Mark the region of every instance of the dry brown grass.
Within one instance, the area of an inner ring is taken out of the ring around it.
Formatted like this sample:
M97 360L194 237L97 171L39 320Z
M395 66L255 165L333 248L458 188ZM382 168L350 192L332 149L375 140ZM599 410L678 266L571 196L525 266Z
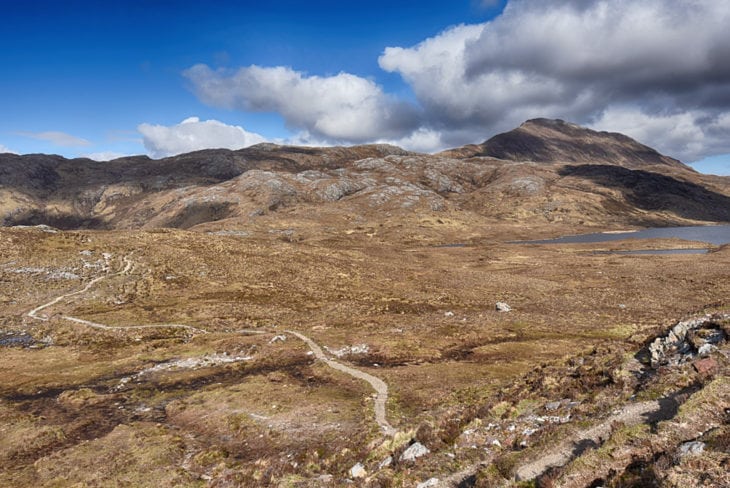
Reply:
M296 215L285 225L299 225L300 240L282 240L267 230L249 237L216 236L186 231L45 233L0 229L0 239L13 245L0 247L0 263L17 262L0 270L1 327L52 338L54 346L38 349L2 348L2 406L13 421L5 426L7 439L32 439L24 446L14 440L7 449L23 450L23 455L3 454L6 482L19 486L91 481L87 455L120 451L104 474L114 481L135 480L135 470L149 469L160 483L198 483L197 476L278 485L329 473L341 478L353 463L367 459L371 442L382 441L372 421L372 401L368 385L314 363L303 343L294 338L269 345L270 336L242 335L240 329L298 329L332 350L367 343L369 353L344 359L386 381L392 389L387 411L397 427L406 432L430 424L433 431L420 434L435 446L447 446L471 419L505 399L511 401L506 415L518 415L520 396L510 385L543 363L563 365L566 358L612 343L620 356L688 312L726 305L730 290L727 274L730 258L727 250L703 256L635 256L585 255L586 246L517 246L499 242L525 234L525 228L485 224L460 214L418 219L394 219L360 226L306 227ZM81 287L81 280L53 280L43 273L12 273L8 269L20 266L54 269L77 268L86 281L99 271L81 268L84 249L113 253L115 270L121 267L121 257L132 252L135 267L129 276L114 276L91 290L48 311L117 326L174 322L193 325L212 333L194 336L179 330L100 331L55 319L40 324L21 315L39 303ZM162 361L226 352L233 355L251 352L252 360L225 366L154 374L114 392L118 381ZM392 470L393 484L408 486L447 457L434 465ZM558 368L535 395L544 399L564 388ZM581 379L612 377L612 364L607 360ZM438 249L431 245L471 240L471 247ZM493 310L495 301L508 301L514 311L504 315ZM572 392L585 395L598 383L575 383ZM91 428L83 419L108 418L100 429ZM155 467L141 462L148 444ZM277 221L266 217L256 225L274 227ZM445 418L462 418L452 426ZM78 466L66 472L59 466Z

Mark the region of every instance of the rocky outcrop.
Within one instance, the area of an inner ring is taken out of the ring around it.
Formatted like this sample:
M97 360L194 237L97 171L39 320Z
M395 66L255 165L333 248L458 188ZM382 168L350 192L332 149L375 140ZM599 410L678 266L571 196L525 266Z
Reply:
M669 364L676 364L688 361L700 355L712 352L714 346L723 342L727 339L726 333L720 325L722 321L730 319L730 315L725 314L721 315L706 315L702 317L681 321L674 325L665 336L656 338L648 347L648 358L652 367L657 367Z
M457 211L480 218L508 220L530 223L561 222L580 225L667 225L706 221L730 221L730 183L725 178L700 175L681 163L621 135L594 131L565 122L537 119L479 145L468 146L434 155L418 154L387 145L317 148L262 144L239 150L205 150L158 160L142 156L121 158L102 164L86 159L68 160L59 156L0 154L0 226L48 224L61 229L189 228L221 221L246 222L288 208L316 214L371 215Z
M402 453L399 459L402 462L407 462L414 461L418 458L426 455L430 453L430 450L425 446L419 442L414 442Z

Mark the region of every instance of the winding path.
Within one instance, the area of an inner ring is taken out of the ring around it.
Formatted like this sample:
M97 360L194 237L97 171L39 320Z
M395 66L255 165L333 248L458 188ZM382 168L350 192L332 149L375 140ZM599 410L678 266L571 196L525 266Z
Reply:
M595 426L574 435L557 445L547 453L539 458L518 468L515 475L516 480L531 480L542 474L551 467L563 466L582 453L588 447L597 447L610 437L613 423L619 422L627 426L637 425L641 423L650 423L658 419L671 418L676 408L671 399L668 397L657 401L649 401L627 405Z
M291 330L285 332L293 335L307 344L316 358L328 366L351 376L369 383L376 393L374 405L375 421L386 435L392 436L397 432L386 419L386 405L388 398L388 386L384 381L370 374L340 363L326 356L318 344L311 339L298 332ZM37 307L28 312L27 316L35 320L48 321L50 317L43 315L38 315L41 311L58 303L65 299L87 292L96 284L109 277L129 274L133 267L133 263L130 258L130 254L123 258L125 265L122 270L108 275L108 264L106 268L107 274L94 278L79 290L58 296L52 300ZM93 328L104 330L148 329L159 328L179 328L188 330L194 333L204 334L208 331L190 325L169 323L159 324L120 326L111 326L71 316L62 315L61 319ZM244 330L239 333L274 333L273 331L263 330Z
M657 421L671 419L677 412L681 402L676 393L657 400L627 404L602 421L591 427L571 435L535 459L518 467L515 472L515 481L526 481L533 480L553 467L562 467L583 454L586 450L600 446L606 440L612 436L612 424L617 422L626 426L632 426L640 424L651 424ZM462 486L467 479L477 474L480 469L488 465L491 461L481 461L459 471L441 480L434 486L438 488L453 488Z
M117 330L140 329L167 328L180 328L189 330L193 332L204 334L209 333L205 330L201 329L189 325L169 323L159 324L138 325L122 326L110 326L70 316L61 316L62 319L95 328L105 330Z
M27 313L27 316L36 320L44 321L48 321L50 317L44 316L39 316L37 313L44 309L54 305L67 298L87 292L93 285L110 277L110 276L125 275L131 271L133 264L130 258L130 255L124 257L125 267L120 271L116 273L103 275L93 279L81 289L73 292L61 295L48 302L37 307ZM105 269L108 270L108 263Z
M345 365L327 357L322 350L314 341L300 333L292 330L287 330L287 332L295 336L306 343L310 347L316 358L322 361L330 367L354 377L368 382L376 392L377 395L374 403L375 419L378 424L386 435L392 436L397 432L386 419L386 405L388 397L388 386L384 381L370 374Z
M97 283L110 277L129 274L133 267L133 263L130 258L130 254L123 258L125 265L123 269L115 273L102 275L89 281L82 289L69 293L61 295L48 302L37 307L26 314L35 320L46 321L50 318L46 316L38 315L39 312L58 303L67 298L87 292L93 286ZM164 324L137 325L125 326L111 326L75 317L65 315L60 317L61 319L98 329L109 330L143 329L162 328L179 328L202 334L207 333L207 331L189 325L168 323ZM108 263L106 269L108 272Z
M107 276L102 276L93 279L84 287L81 289L67 294L61 295L50 301L35 308L27 313L27 316L36 320L44 321L48 321L50 317L37 315L39 311L54 305L67 298L86 292L95 284L107 278Z

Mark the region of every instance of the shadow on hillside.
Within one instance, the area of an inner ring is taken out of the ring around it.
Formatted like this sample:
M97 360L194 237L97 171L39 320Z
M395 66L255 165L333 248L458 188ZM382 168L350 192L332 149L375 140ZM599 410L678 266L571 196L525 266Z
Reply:
M203 223L216 221L224 219L232 215L234 205L229 202L210 202L210 203L190 205L183 208L173 217L164 224L168 227L187 229L196 225Z
M730 221L730 197L710 190L698 184L653 172L642 170L634 170L614 165L567 165L559 171L559 175L565 177L569 176L587 179L599 185L620 190L627 201L639 209L650 211L666 211L687 219L707 221Z
M82 217L77 215L65 214L53 214L36 210L30 212L15 216L5 218L0 225L5 226L28 225L26 226L47 225L62 230L90 229L101 230L105 230L110 228L109 224L102 219L94 217Z
M681 389L667 396L657 400L660 409L654 411L648 412L643 415L645 423L650 425L652 433L657 433L657 424L661 421L669 420L675 417L679 411L680 406L693 394L700 390L701 386L697 384L692 384Z

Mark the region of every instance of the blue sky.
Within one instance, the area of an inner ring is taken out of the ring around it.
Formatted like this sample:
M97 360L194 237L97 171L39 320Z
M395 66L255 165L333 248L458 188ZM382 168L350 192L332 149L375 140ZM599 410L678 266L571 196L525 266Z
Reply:
M2 75L0 79L0 149L23 153L39 152L104 159L115 155L145 153L157 157L202 147L238 147L263 140L311 144L346 144L379 141L396 143L416 150L431 151L484 140L531 117L558 117L606 130L624 132L687 162L711 157L700 170L730 174L730 109L725 106L730 85L726 71L712 69L725 58L677 66L683 44L673 47L676 26L662 14L637 41L630 26L635 18L658 12L675 11L691 29L701 25L705 34L686 49L722 55L728 9L700 0L696 19L687 18L678 0L644 0L641 9L624 0L626 8L605 12L599 0L421 1L392 2L290 1L269 2L135 1L30 1L3 3L0 31ZM657 75L638 78L634 67L649 58ZM596 50L581 35L600 38L603 29L605 36ZM681 87L666 82L666 71L678 75ZM602 67L607 66L616 81L608 82ZM666 44L666 59L655 51ZM633 47L627 55L625 41Z

